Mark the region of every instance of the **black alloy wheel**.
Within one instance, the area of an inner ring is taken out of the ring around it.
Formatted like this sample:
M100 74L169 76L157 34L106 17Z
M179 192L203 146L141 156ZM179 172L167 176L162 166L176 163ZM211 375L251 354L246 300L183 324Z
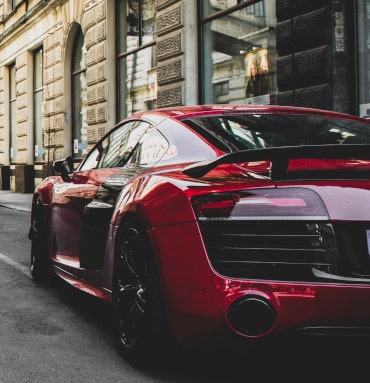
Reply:
M115 261L115 274L113 292L114 316L118 339L123 356L134 361L143 361L154 355L158 356L167 350L168 342L168 332L161 298L157 272L147 236L143 227L135 220L131 220L123 229Z
M31 226L29 234L29 238L31 239L31 249L30 270L32 278L37 282L43 282L47 281L50 275L48 260L48 250L46 228L45 222L43 217L42 206L40 199L37 196L33 205L31 219Z

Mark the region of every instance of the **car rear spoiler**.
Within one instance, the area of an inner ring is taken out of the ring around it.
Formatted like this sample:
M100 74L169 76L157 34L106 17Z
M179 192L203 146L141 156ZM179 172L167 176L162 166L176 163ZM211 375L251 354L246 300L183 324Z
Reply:
M289 160L294 159L353 159L370 160L370 144L331 144L329 145L314 145L288 146L246 150L229 153L213 159L192 164L184 168L182 171L185 174L195 178L199 178L205 175L219 165L223 164L243 162L270 161L271 165L270 172L270 177L274 180L283 178L286 173L288 168Z

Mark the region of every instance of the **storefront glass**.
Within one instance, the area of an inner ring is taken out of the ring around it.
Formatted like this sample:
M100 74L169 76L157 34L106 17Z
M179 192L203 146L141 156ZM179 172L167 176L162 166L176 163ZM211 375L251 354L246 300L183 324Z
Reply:
M118 107L117 114L119 120L138 111L156 108L156 93L157 87L156 80L156 61L154 45L155 31L155 0L119 0L116 2L118 31L118 42L117 63L119 84L118 97Z
M276 94L276 60L275 27L276 23L275 12L275 1L268 0L252 1L224 0L203 0L201 9L202 27L202 82L203 86L202 93L202 103L228 103L271 104L271 95Z
M358 18L358 38L359 46L358 44L359 60L359 79L358 83L359 95L359 115L362 117L370 118L370 0L357 0Z

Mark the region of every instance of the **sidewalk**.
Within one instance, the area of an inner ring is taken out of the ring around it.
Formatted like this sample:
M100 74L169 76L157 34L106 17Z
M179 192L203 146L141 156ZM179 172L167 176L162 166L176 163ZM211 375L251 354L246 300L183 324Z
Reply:
M0 190L0 206L5 207L16 210L31 212L31 206L33 193L17 193L10 190Z

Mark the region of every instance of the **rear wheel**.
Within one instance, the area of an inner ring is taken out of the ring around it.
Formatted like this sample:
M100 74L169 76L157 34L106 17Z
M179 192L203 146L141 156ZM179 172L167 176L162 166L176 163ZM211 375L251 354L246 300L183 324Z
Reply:
M122 229L115 262L115 274L113 290L114 315L117 335L123 356L132 360L148 360L167 352L169 344L168 328L164 312L161 296L157 270L145 230L137 220L132 220Z
M50 276L49 266L48 261L48 251L47 240L46 227L42 212L42 203L38 197L33 205L31 224L31 229L29 235L30 240L31 238L31 250L30 269L31 275L34 280L38 282L45 282Z

